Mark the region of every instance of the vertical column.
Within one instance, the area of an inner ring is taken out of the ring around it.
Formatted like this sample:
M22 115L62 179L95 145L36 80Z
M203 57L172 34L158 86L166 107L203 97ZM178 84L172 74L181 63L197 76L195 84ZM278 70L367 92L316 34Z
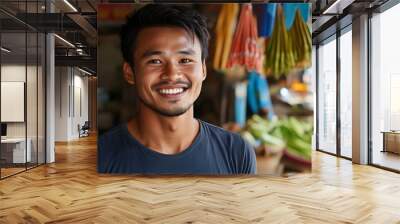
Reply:
M55 161L55 146L54 142L55 130L55 47L54 36L51 32L46 35L46 163L51 163ZM46 1L46 12L54 12L54 7L51 1Z
M318 150L319 148L319 108L319 83L319 59L320 61L319 54L319 45L317 44L315 48L315 110L314 114L315 112L314 118L315 116L315 149Z
M354 163L363 164L368 164L368 85L368 15L362 15L353 20L352 28L353 30L352 42L353 46L352 63L353 64L352 71L353 75L352 84L352 92L353 96L352 107L353 108L352 115L352 155Z

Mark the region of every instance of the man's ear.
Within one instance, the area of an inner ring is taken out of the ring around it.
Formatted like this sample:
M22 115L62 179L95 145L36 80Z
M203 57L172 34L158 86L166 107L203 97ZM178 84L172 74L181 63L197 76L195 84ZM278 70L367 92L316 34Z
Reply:
M123 67L123 72L125 80L130 84L133 85L135 84L134 75L133 69L132 68L130 64L126 62L124 62Z
M203 82L206 78L207 74L207 69L205 61L203 61L202 65L203 77Z

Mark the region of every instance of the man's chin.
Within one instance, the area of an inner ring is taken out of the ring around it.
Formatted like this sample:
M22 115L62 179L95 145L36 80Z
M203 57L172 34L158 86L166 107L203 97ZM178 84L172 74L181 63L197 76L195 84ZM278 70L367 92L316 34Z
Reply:
M150 104L143 100L139 97L139 99L143 104L145 106L153 111L158 114L163 116L170 117L177 117L182 115L186 113L193 105L194 104L184 107L182 106L180 107L176 105L175 104L175 108L161 108L156 106L152 104Z
M190 108L184 109L167 110L160 109L156 109L156 112L163 116L170 117L177 117L182 115L186 113L189 109Z

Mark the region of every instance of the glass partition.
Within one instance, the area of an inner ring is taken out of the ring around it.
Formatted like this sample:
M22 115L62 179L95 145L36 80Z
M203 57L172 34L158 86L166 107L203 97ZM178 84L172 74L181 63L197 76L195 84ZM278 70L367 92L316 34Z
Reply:
M1 59L1 120L3 127L4 133L2 133L1 148L2 166L1 170L2 178L22 171L26 169L26 162L30 162L31 152L29 147L31 142L27 141L26 108L26 95L27 87L26 83L27 73L26 59L27 61L26 42L26 34L24 30L21 32L2 32L1 37L2 54Z
M27 134L28 150L30 147L30 157L27 164L28 168L32 167L37 165L37 157L38 143L37 139L38 125L38 108L38 104L37 100L38 96L38 89L37 85L38 75L38 69L37 64L38 60L37 53L37 45L38 37L36 32L28 32L27 35L27 60L27 97L26 101L27 105L26 109L27 111Z
M27 1L11 2L5 2L1 1L0 6L6 10L15 10L15 13L4 13L4 11L0 11L0 39L1 55L0 59L1 103L0 107L1 115L1 127L0 162L0 178L4 178L41 164L45 163L45 60L46 56L45 47L45 35L37 30L12 16L23 17L25 12L32 13L38 13L43 11L43 7L39 7L39 2L43 5L44 1L32 1L26 5Z
M35 29L30 29L27 26L27 100L26 98L27 104L27 141L29 145L31 151L29 160L31 160L27 162L27 167L30 168L37 166L38 162L38 137L37 139L38 131L38 34ZM27 1L27 6L25 11L28 13L38 13L38 5L37 1ZM34 17L33 20L38 19L38 17Z
M45 150L45 99L45 95L46 91L45 90L46 87L45 82L46 81L45 76L45 68L46 62L45 64L46 56L45 47L46 41L44 33L38 33L38 66L37 64L38 72L37 80L38 84L37 87L38 93L37 91L38 96L37 98L38 102L37 111L38 128L37 143L38 148L37 153L38 153L37 157L37 161L39 165L45 163L45 157L46 159Z

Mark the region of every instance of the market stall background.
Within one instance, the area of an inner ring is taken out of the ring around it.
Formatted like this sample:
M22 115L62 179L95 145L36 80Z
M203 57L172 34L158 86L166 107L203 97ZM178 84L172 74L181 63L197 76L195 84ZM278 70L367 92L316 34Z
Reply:
M299 172L311 170L311 147L313 104L311 69L311 5L307 3L288 3L248 4L229 3L227 4L185 4L196 9L206 17L210 35L209 49L210 55L207 61L207 75L201 94L194 107L195 117L223 127L228 130L238 132L255 147L258 157L258 173L282 175L292 171ZM118 32L128 14L144 4L99 4L98 11L98 130L99 135L134 116L135 106L135 93L133 88L129 88L122 75L122 57L120 50Z

